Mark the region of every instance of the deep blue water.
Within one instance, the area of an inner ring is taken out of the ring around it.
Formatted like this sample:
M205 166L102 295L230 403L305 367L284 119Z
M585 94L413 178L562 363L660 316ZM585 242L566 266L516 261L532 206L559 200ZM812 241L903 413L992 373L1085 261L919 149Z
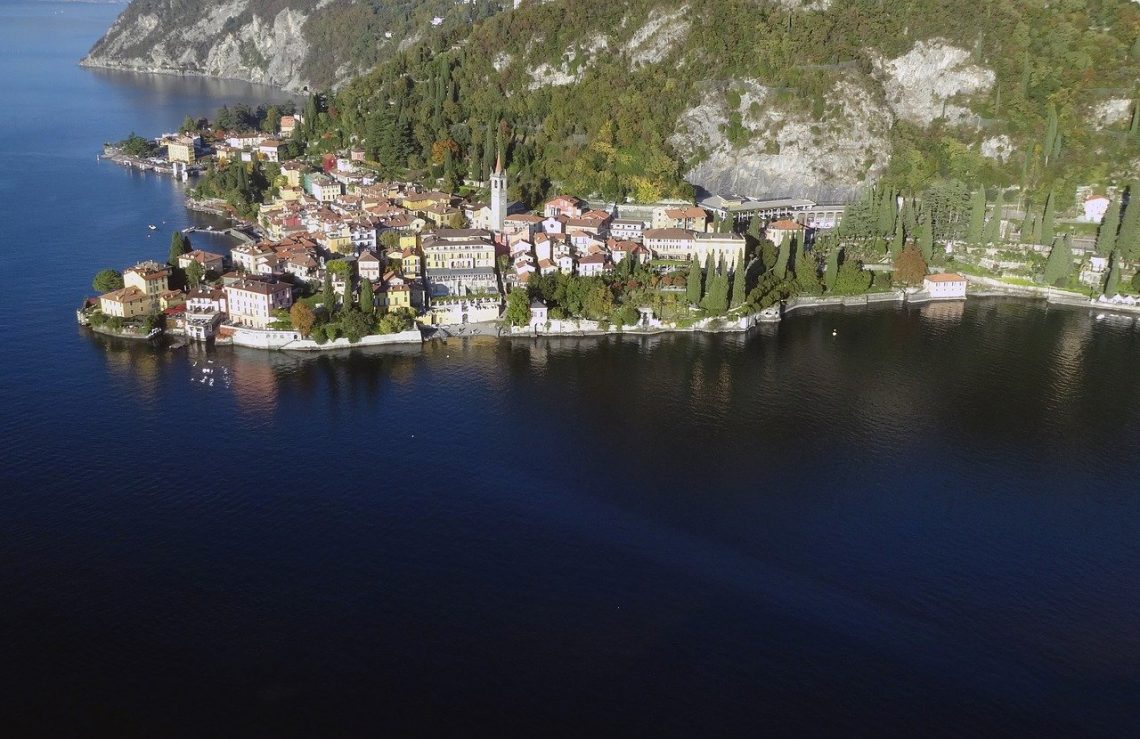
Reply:
M778 327L743 336L503 344L475 341L334 356L296 357L241 350L172 353L100 339L74 326L73 311L97 269L165 255L170 228L191 223L172 182L95 161L101 143L134 130L149 136L228 101L264 102L276 93L240 84L93 72L74 63L112 19L117 7L74 4L0 3L0 72L7 109L0 119L0 333L4 359L0 369L0 717L17 734L293 734L757 735L770 734L1123 736L1140 734L1140 334L1134 325L1095 320L1084 312L1003 301L793 317ZM189 382L209 357L233 379L211 388Z

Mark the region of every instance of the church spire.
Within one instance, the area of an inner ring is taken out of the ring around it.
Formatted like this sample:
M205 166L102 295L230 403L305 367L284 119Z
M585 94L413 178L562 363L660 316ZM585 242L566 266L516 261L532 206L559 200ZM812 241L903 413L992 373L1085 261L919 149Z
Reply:
M502 161L502 153L499 149L497 156L495 167L494 174L499 175L503 174Z

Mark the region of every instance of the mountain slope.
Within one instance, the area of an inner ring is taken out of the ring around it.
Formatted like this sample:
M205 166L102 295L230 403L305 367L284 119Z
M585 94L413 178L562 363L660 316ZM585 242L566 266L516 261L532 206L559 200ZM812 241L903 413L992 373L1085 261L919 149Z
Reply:
M373 70L340 87L321 116L318 147L363 143L375 158L395 169L427 167L450 180L484 179L498 149L506 154L516 195L532 202L553 188L644 200L688 193L687 181L711 191L760 197L809 196L819 200L844 200L871 181L885 180L902 190L919 191L937 178L1021 188L1041 199L1050 189L1070 198L1076 184L1126 177L1140 167L1140 122L1134 114L1140 81L1140 4L1126 0L850 0L524 0L518 8L424 0L403 6L342 1L317 4L300 0L228 0L233 6L213 46L231 69L264 69L265 79L325 86L375 64ZM120 20L132 33L113 29L92 54L97 58L136 59L149 55L146 16L194 2L136 0ZM243 67L235 61L245 37L225 27L252 28L246 17L261 18L262 33L250 35L265 63ZM196 35L179 48L169 33L159 44L165 56L184 54L208 72ZM268 44L286 18L306 45ZM371 44L389 16L403 18L403 34ZM367 13L375 22L333 23L325 13ZM430 25L432 14L447 15L440 27Z
M683 178L711 191L773 197L807 195L822 200L847 198L869 181L885 178L902 189L918 190L934 179L1072 192L1072 185L1129 175L1140 162L1138 136L1128 131L1140 80L1140 5L1124 0L1000 0L980 5L972 0L848 0L844 3L731 0L555 0L528 4L419 44L344 88L335 98L336 126L350 139L376 144L392 124L405 131L413 167L431 163L482 179L496 148L505 147L522 196L557 185L579 192L643 199L684 192ZM384 150L403 159L403 148Z
M448 0L227 0L217 3L202 0L133 0L81 62L88 66L128 69L139 71L203 75L247 80L295 90L332 87L368 69L432 31L467 23L499 9L497 4L482 2L458 5ZM431 21L437 16L445 20L438 28Z

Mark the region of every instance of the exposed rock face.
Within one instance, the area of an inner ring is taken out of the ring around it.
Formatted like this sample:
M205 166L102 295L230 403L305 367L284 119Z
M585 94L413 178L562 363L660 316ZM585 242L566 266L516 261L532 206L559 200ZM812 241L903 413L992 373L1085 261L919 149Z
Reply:
M205 75L247 80L298 91L310 83L303 73L303 65L310 48L301 30L310 13L296 8L283 8L271 19L249 12L249 0L226 0L196 17L193 23L172 24L157 13L145 13L135 16L128 13L121 15L81 63L88 66L107 67L149 72ZM243 24L235 24L233 20L245 16L249 20Z
M645 22L634 34L626 46L632 64L654 64L662 61L677 44L690 32L690 22L687 15L689 9L686 4L671 12L667 12L657 9L652 11Z
M565 50L558 66L545 62L526 70L531 79L528 89L535 90L543 87L568 85L581 80L586 70L598 55L609 48L609 39L604 36L596 36L584 47L570 47ZM500 62L504 70L510 62L509 56L501 54L492 62L497 71L501 71ZM531 44L532 51L536 44Z
M972 115L968 108L949 103L956 96L974 94L987 91L993 86L995 77L992 71L969 63L970 53L936 38L930 41L920 41L907 53L894 59L875 58L876 71L884 90L887 102L897 117L921 125L929 125L936 118L943 117L951 124L967 123Z
M1128 121L1132 113L1133 101L1126 98L1111 98L1093 106L1091 116L1093 123L1099 128L1104 128L1120 122Z
M687 158L703 152L705 157L686 175L690 181L712 192L737 194L755 197L810 197L822 202L845 200L882 171L889 159L890 147L888 133L893 121L892 114L865 88L865 81L852 74L837 81L829 96L835 105L818 121L810 112L777 102L774 92L750 80L738 80L719 89L732 88L741 98L736 111L730 111L724 93L713 93L707 101L685 112L670 142ZM732 112L739 113L743 127L752 134L750 142L737 148L725 133Z
M1005 162L1014 151L1015 148L1009 136L1003 135L988 138L981 142L980 151L983 156Z

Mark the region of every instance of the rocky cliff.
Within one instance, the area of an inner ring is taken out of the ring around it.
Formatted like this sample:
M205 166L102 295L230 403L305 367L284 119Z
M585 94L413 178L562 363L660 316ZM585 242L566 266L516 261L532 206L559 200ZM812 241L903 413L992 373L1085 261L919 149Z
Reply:
M333 87L365 71L397 52L405 39L422 37L425 30L472 22L479 14L498 9L485 5L481 10L474 2L457 4L446 0L405 0L401 2L381 2L377 0L223 0L219 4L200 0L133 0L82 61L82 65L146 72L212 76L263 83L295 91Z

